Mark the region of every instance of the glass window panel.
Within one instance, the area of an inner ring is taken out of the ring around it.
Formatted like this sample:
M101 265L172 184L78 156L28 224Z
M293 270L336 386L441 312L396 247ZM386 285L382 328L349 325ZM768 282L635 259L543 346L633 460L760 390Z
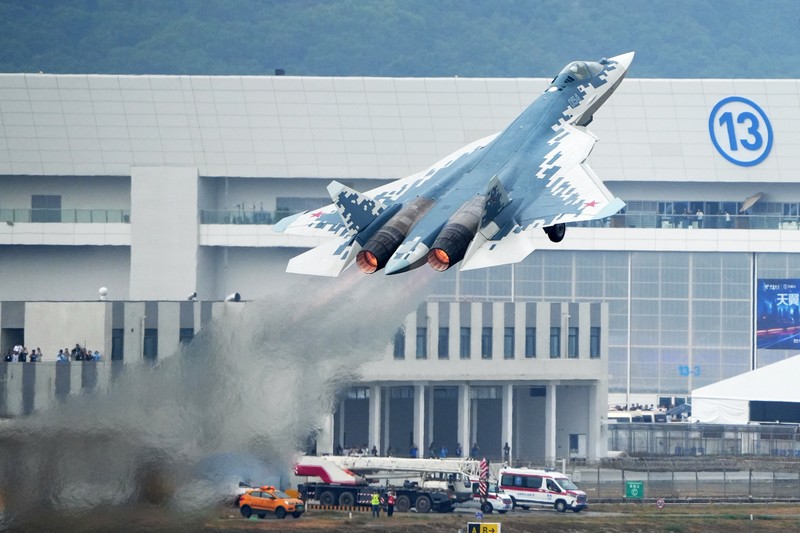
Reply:
M561 327L550 327L550 358L561 358Z
M536 358L536 327L526 327L525 334L525 358Z
M470 359L470 345L471 327L460 327L460 339L459 354L461 359Z
M438 346L438 359L445 359L449 358L449 327L439 327Z
M509 359L514 359L514 331L515 331L513 327L505 327L504 332L504 358Z
M394 351L393 349L395 359L403 359L405 352L405 332L403 328L399 328L396 333L394 339Z
M416 359L427 359L427 328L422 327L418 327L416 335Z
M482 327L481 344L481 355L483 359L492 359L492 327Z

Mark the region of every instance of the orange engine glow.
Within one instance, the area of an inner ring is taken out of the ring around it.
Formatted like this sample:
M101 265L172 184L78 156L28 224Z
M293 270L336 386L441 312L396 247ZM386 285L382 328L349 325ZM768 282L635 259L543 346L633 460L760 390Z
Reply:
M441 272L447 270L450 266L450 259L447 253L443 249L439 248L434 248L429 252L427 257L428 263L433 269Z
M358 267L363 273L370 274L375 273L378 269L378 261L376 257L372 252L368 251L362 251L357 254L356 262Z

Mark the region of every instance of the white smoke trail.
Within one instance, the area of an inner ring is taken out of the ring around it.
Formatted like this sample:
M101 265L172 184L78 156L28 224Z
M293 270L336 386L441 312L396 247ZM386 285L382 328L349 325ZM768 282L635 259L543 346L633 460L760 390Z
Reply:
M312 279L274 288L268 297L225 312L176 355L165 358L156 366L127 365L124 373L105 396L77 396L68 403L12 424L8 431L0 432L0 493L6 504L4 519L23 523L30 513L45 506L56 512L84 512L100 505L125 506L138 501L175 502L174 494L197 493L197 500L188 507L212 505L230 495L230 475L210 475L213 468L234 471L233 478L250 473L253 482L265 482L265 475L282 479L309 435L314 433L324 414L333 411L336 392L359 379L358 368L363 362L382 356L406 314L419 304L429 292L433 274L428 268L399 276L365 276L353 271L335 279Z

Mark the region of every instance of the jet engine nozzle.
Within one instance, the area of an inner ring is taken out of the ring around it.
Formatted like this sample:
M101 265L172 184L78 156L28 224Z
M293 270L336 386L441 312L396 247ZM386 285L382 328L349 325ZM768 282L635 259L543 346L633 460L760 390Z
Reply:
M403 241L407 233L407 228L404 232L392 224L392 219L372 236L357 255L356 260L357 267L363 272L367 274L371 274L383 268L386 264L394 252L400 245Z
M463 259L469 247L477 232L483 213L486 197L481 194L467 202L453 214L435 240L427 257L428 264L435 270L444 271Z
M356 260L357 267L364 273L371 274L385 267L387 263L394 253L401 245L411 229L433 205L433 201L427 198L417 197L402 208L370 236L357 255Z

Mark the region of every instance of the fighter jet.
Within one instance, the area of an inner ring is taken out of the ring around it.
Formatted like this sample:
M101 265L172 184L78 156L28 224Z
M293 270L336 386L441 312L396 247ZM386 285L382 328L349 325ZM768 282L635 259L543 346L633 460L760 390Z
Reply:
M326 207L289 216L275 225L275 231L333 239L290 260L286 272L336 277L353 262L364 273L398 274L427 264L442 272L460 263L461 271L520 262L533 251L539 228L555 243L565 238L565 223L602 219L617 213L626 204L611 194L585 161L598 138L586 129L594 114L620 84L633 60L634 51L607 59L571 62L555 77L547 88L503 131L471 143L422 172L362 193L334 181L327 188L333 203Z

